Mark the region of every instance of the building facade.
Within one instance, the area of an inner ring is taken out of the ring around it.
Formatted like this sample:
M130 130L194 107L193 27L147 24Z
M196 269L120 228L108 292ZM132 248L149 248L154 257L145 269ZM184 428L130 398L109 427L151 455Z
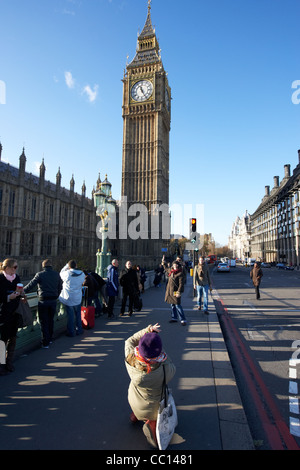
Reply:
M272 189L268 186L265 187L265 194L260 205L251 216L251 257L269 262L281 262L299 267L300 259L299 246L300 238L300 202L299 198L300 192L300 150L298 150L298 163L291 176L290 165L284 165L284 176L280 184L278 175L274 177L274 185Z
M244 215L241 217L238 216L232 226L231 233L229 239L228 246L232 253L233 258L237 258L243 260L250 257L251 247L251 237L250 216L247 210Z
M69 191L61 186L61 174L59 169L56 178L56 183L51 183L45 179L45 167L44 160L40 167L40 175L36 176L26 172L26 157L24 149L19 159L19 168L14 167L7 163L1 161L2 145L0 143L0 260L10 257L17 258L19 267L18 272L23 280L27 279L41 269L41 261L46 258L51 258L58 270L72 257L91 269L95 269L96 263L96 252L98 248L99 241L96 235L96 214L92 199L86 198L86 188L83 182L81 195L74 192L75 183L74 178L71 178Z
M161 59L159 45L151 19L151 4L149 0L147 19L144 27L138 38L138 43L135 58L127 65L123 80L123 141L122 164L122 199L121 204L127 204L128 210L128 227L132 220L129 209L136 205L142 205L147 213L147 225L140 228L140 235L137 239L133 239L128 232L127 238L119 240L120 257L124 256L143 266L152 267L161 261L161 249L167 244L163 239L162 224L166 222L170 225L170 215L166 212L162 215L158 208L169 204L169 140L171 116L171 93L166 72ZM151 225L155 211L160 220L159 229L154 237Z

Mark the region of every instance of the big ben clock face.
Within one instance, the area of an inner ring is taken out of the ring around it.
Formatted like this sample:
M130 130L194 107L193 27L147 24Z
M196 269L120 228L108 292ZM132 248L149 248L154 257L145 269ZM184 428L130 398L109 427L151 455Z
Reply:
M147 80L141 80L134 84L132 88L131 89L131 95L134 100L138 102L146 101L146 100L150 98L153 92L153 85L151 81Z

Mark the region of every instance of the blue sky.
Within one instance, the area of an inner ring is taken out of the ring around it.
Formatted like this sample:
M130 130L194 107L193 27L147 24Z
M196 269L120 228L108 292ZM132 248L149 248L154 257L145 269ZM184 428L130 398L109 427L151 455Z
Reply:
M204 223L199 230L212 234L217 243L226 245L233 221L247 210L254 213L264 195L266 185L273 187L273 176L284 177L284 164L291 164L291 171L298 163L298 150L300 146L300 99L299 33L300 1L293 0L153 0L151 13L172 92L172 115L170 141L170 205L193 206L192 212L187 211L189 217L194 216L195 204L204 208ZM100 173L101 180L108 174L114 198L120 198L121 184L123 124L122 119L122 80L127 61L134 58L138 31L142 31L147 15L147 0L0 0L0 44L1 50L0 73L0 140L3 146L2 159L16 167L24 145L27 158L27 171L36 173L43 157L46 165L46 179L54 181L59 166L62 174L62 185L68 188L73 173L75 181L75 191L80 193L84 179L89 197ZM179 226L173 227L174 231L188 235L188 219Z

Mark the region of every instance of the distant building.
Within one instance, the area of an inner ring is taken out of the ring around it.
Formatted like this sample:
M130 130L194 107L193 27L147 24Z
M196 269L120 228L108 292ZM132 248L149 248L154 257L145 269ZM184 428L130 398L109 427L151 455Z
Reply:
M15 168L8 163L1 161L2 151L2 145L0 145L0 260L10 257L17 258L19 267L18 272L23 280L29 278L37 271L41 270L41 261L46 258L51 258L57 267L63 266L72 256L94 270L96 263L96 251L101 244L96 235L96 214L92 199L86 198L86 187L84 182L80 194L74 193L75 182L72 175L69 191L61 186L61 174L59 169L56 178L56 183L45 180L46 169L43 161L40 167L40 175L36 176L26 172L26 158L24 148L19 160L19 168Z
M244 260L250 256L251 233L250 220L250 216L247 210L244 215L241 217L238 216L232 226L231 233L229 237L229 241L228 245L233 254L233 258L236 258Z
M295 265L299 267L300 261L299 239L300 235L300 203L299 199L300 185L300 150L298 150L298 155L299 163L290 175L290 165L284 165L284 177L279 184L279 176L274 176L274 187L270 190L269 186L265 186L265 195L257 209L251 216L251 256L256 259L260 258L268 262L283 262L289 264Z

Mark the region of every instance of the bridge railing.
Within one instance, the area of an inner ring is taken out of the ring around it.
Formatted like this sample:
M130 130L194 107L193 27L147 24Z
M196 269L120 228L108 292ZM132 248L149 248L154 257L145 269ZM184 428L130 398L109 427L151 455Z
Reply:
M38 297L36 292L27 294L26 295L28 302L33 314L33 323L32 325L18 330L17 337L16 351L20 354L24 353L29 350L33 349L41 344L41 330L38 313ZM67 315L63 305L57 300L57 307L54 322L54 335L57 335L66 330L67 320ZM155 271L147 271L146 274L147 278L144 286L145 290L153 287L153 282L155 275ZM121 301L121 296L122 290L120 287L119 292L118 300Z

